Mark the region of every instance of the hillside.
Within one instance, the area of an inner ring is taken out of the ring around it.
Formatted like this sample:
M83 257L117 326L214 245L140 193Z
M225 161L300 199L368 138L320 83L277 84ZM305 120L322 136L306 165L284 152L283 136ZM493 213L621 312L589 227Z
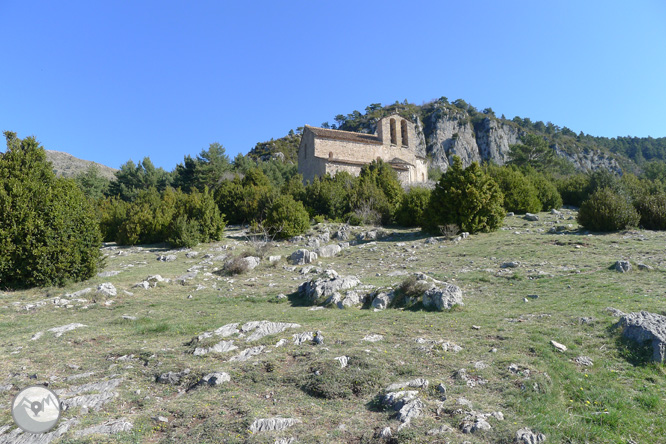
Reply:
M98 169L101 176L113 180L115 179L115 173L117 169L111 168L93 161L89 161L77 158L67 153L50 150L46 150L47 159L52 163L54 172L59 176L69 177L73 177L80 173L85 172L91 165L95 165Z
M480 111L460 98L451 103L444 97L422 105L416 105L406 102L383 106L378 103L369 105L363 113L356 111L346 115L337 115L333 124L324 121L323 126L348 131L374 133L377 120L394 112L417 123L425 153L431 159L432 165L444 170L448 167L451 157L458 154L466 166L473 161L491 161L501 165L508 160L509 146L519 142L522 135L529 133L543 136L560 157L567 160L579 171L593 171L601 168L616 172L625 171L638 172L647 160L666 160L666 138L643 138L629 137L607 138L575 133L566 127L560 127L550 122L533 122L528 118L515 117L510 120L503 116L497 117L491 107ZM287 159L297 159L298 139L291 135L258 145L248 154L254 157L266 156L281 151Z
M105 246L106 267L96 278L66 287L0 292L0 344L4 358L0 363L0 390L5 401L0 413L0 443L37 442L14 426L7 403L23 386L47 383L67 406L56 429L38 442L263 443L510 443L522 432L535 442L542 433L548 443L626 442L659 443L666 434L663 366L652 364L639 346L621 339L612 308L626 312L662 312L665 232L633 231L596 235L578 229L574 211L564 209L561 214L541 213L538 223L508 216L501 231L460 239L428 238L410 229L317 225L305 236L261 246L239 227L230 227L224 240L187 250L167 250L158 245L137 247ZM460 287L464 304L444 312L422 308L417 279L438 280ZM342 245L337 255L297 266L285 260L297 249ZM367 297L385 300L397 288L418 302L405 309L353 305ZM226 261L242 254L263 255L255 268L234 277L221 272ZM315 306L297 290L301 285L319 279L315 288L348 308ZM621 274L609 268L620 258L633 262L633 271ZM346 287L333 294L336 273L345 278ZM567 346L560 352L550 341Z

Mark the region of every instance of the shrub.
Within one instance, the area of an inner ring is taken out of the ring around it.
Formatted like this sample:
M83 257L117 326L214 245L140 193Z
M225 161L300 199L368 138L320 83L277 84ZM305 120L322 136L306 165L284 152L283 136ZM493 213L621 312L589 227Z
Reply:
M226 225L224 218L215 202L213 196L205 185L202 193L195 189L188 195L184 196L180 194L177 199L180 203L177 206L176 213L172 220L173 225L177 219L185 217L186 221L180 223L185 230L181 232L185 234L189 231L190 243L196 238L200 239L200 242L207 242L216 241L221 239ZM192 237L194 234L196 228L196 236Z
M627 199L607 188L602 188L592 194L588 200L584 201L579 210L578 217L578 223L590 230L595 231L606 232L620 230L638 225L640 218L639 214Z
M274 199L271 203L267 204L266 218L262 225L268 230L269 234L278 238L288 238L304 233L309 227L309 216L302 203L297 201L290 195L283 195Z
M562 207L563 201L555 184L544 175L535 171L532 171L525 175L527 178L537 191L537 195L543 210L557 209Z
M506 166L502 167L494 166L487 167L488 172L498 185L504 196L504 210L519 213L538 213L542 208L537 189L532 184L519 170L514 167Z
M231 275L235 275L242 274L249 271L249 265L245 258L251 255L248 251L239 255L232 257L225 262L223 269L227 274Z
M378 213L381 217L381 222L385 224L391 223L394 219L396 211L402 199L404 192L399 182L397 174L390 165L380 160L369 163L362 168L357 182L350 192L350 199L353 212L359 216L359 209L361 214L370 214L374 212Z
M104 242L114 242L121 225L126 218L129 204L122 200L116 197L102 199L97 201L97 211L102 239Z
M136 199L128 204L126 218L120 225L116 237L116 242L121 245L149 244L163 242L169 237L169 227L175 215L178 204L182 203L183 197L182 192L177 192L171 188L167 188L162 196L155 188L139 191Z
M583 201L589 197L590 182L589 177L583 174L577 174L559 181L556 185L564 204L580 207Z
M51 166L47 161L45 152L33 136L22 140L17 138L15 133L5 131L7 150L0 158L0 284L11 288L33 286L62 285L70 281L86 280L95 274L100 258L100 248L101 236L92 205L73 180L56 178Z
M471 233L492 231L499 228L503 220L505 212L502 206L503 202L503 195L496 182L483 171L475 161L468 168L463 169L461 159L455 155L453 163L437 184L432 193L424 226L426 230L437 232L438 226L452 223L457 225L463 230Z
M409 227L414 226L422 226L423 224L431 194L431 190L423 187L412 187L404 195L396 214L396 222L401 225Z
M635 205L640 217L640 225L644 228L654 230L666 230L666 195L662 193L656 195L648 196L644 196L637 201Z
M230 222L235 224L246 223L262 219L265 208L263 204L266 200L274 191L267 176L259 169L255 167L250 169L243 178L237 176L232 180L226 180L220 183L215 192L215 201L219 208L220 212L226 215Z
M379 366L369 358L362 356L350 355L348 359L347 367L341 371L339 362L331 359L318 360L310 364L310 370L303 379L302 389L311 396L327 399L349 398L353 395L361 397L375 392L384 384L386 379L385 374Z
M187 216L181 215L173 219L169 227L170 236L166 240L172 247L179 248L185 247L190 248L196 246L201 240L201 228L199 224L196 220L188 220Z
M304 203L311 216L320 215L325 216L332 220L342 220L351 210L349 195L350 191L357 182L359 180L346 172L340 172L333 177L329 175L315 178L306 188L304 199Z

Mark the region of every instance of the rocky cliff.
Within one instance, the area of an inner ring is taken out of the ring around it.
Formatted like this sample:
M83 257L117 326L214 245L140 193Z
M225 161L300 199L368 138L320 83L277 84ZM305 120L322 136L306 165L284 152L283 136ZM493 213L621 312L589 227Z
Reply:
M517 125L509 121L479 114L472 117L466 111L444 105L435 105L429 110L424 110L423 122L415 115L415 121L425 140L426 153L431 158L432 166L446 170L454 155L458 155L466 166L474 162L492 161L500 166L509 160L509 145L518 144L525 131ZM593 171L599 169L606 169L620 173L621 169L616 160L601 151L577 148L574 144L570 144L565 148L554 143L552 147L557 155L569 160L578 171Z

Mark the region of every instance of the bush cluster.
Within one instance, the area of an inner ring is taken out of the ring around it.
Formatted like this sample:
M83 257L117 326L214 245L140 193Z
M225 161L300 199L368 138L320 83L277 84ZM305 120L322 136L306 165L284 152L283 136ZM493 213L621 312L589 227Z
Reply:
M534 213L541 211L542 207L537 188L532 183L518 168L511 166L500 167L496 166L487 166L487 172L498 185L504 196L504 201L503 205L505 210L521 214L529 212Z
M132 202L126 202L116 198L108 198L100 202L100 226L103 232L105 241L114 241L121 245L145 244L167 242L174 247L191 247L201 242L207 242L221 239L225 225L224 218L207 188L202 193L195 189L189 195L169 187L160 193L155 187L140 192Z
M629 200L609 188L603 188L594 192L587 200L583 202L579 210L578 217L578 222L587 229L594 231L604 232L615 231L637 226L640 220L640 216Z

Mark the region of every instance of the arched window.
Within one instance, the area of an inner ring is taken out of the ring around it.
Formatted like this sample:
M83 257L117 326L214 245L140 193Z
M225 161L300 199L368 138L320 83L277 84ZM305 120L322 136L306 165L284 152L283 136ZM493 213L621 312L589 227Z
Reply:
M329 160L332 160L333 158L333 153L334 152L330 151L328 156Z
M408 132L407 123L404 119L401 122L401 130L402 146L408 147L409 146L408 139Z
M393 145L397 145L397 136L396 123L395 119L391 118L390 121L390 143Z

